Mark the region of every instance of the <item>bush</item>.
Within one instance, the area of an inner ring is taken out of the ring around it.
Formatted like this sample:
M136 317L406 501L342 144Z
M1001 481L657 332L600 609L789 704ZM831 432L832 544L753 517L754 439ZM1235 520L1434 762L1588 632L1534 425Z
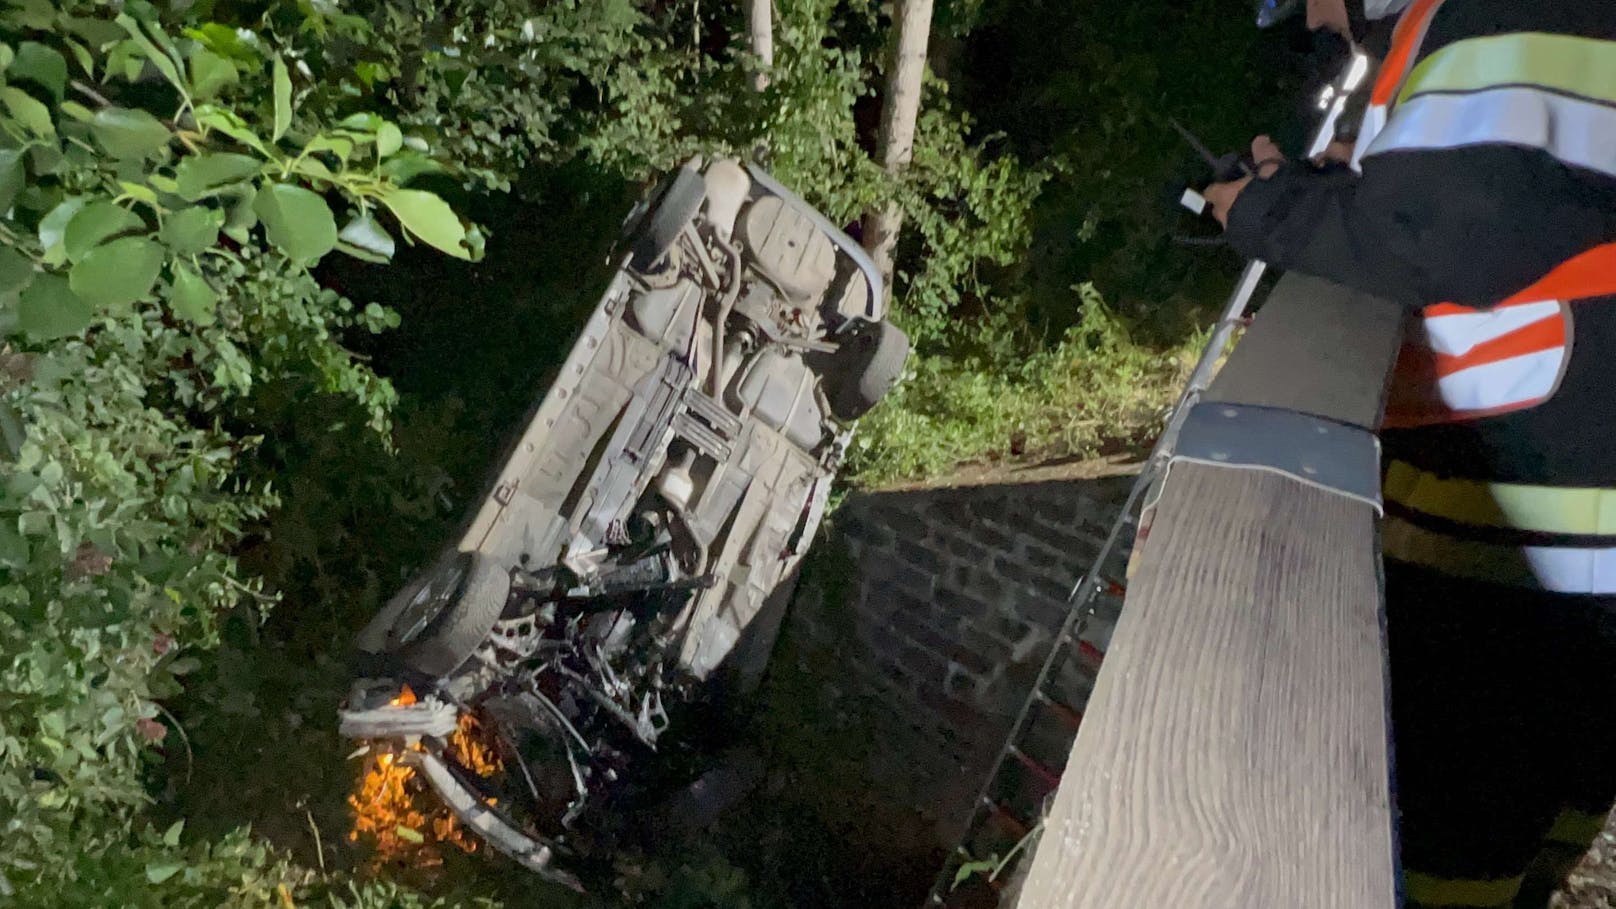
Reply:
M377 262L390 258L397 234L465 259L478 256L481 239L435 194L409 185L417 176L450 167L393 123L361 110L329 124L310 120L300 104L311 94L306 48L262 34L194 22L165 22L150 5L27 2L1 13L0 222L5 381L0 407L7 465L0 503L0 561L5 567L0 618L0 810L7 842L0 875L46 903L72 904L141 868L166 905L185 905L191 885L207 890L215 870L239 867L290 883L263 849L240 839L181 851L177 827L160 839L142 833L135 811L148 800L141 773L156 747L178 732L160 706L217 640L219 616L268 603L259 583L240 572L232 549L278 500L270 483L248 481L245 469L268 428L256 421L254 401L268 389L295 396L332 395L350 400L370 433L387 434L394 392L341 345L341 338L397 324L384 306L358 306L317 284L308 268L334 249Z
M863 419L849 462L856 482L869 485L942 476L965 462L1030 461L1073 456L1094 457L1109 445L1136 450L1153 435L1191 368L1202 338L1194 335L1178 345L1158 350L1135 342L1124 323L1109 310L1092 284L1073 288L1083 301L1080 318L1054 346L1044 349L1016 339L1015 330L1002 322L972 327L981 333L971 342L997 344L978 354L940 355L917 358L890 401Z

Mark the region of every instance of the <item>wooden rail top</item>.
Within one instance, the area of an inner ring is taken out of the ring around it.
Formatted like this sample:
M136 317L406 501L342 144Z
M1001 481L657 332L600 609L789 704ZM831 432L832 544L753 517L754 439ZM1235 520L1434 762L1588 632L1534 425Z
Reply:
M1124 609L1021 893L1019 909L1294 909L1393 909L1396 901L1383 614L1374 507L1277 473L1179 462L1164 483ZM1210 401L1294 410L1372 430L1377 424L1404 317L1396 305L1308 277L1287 274L1279 283L1205 397Z

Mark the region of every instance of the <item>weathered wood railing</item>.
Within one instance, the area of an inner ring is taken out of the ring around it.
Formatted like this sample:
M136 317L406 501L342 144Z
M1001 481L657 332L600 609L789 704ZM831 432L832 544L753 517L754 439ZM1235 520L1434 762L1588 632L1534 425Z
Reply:
M1124 609L1020 896L1019 909L1174 909L1390 908L1395 905L1395 868L1389 780L1389 734L1375 499L1378 489L1373 439L1403 322L1397 306L1315 279L1288 274L1279 284L1184 429L1173 466L1161 490Z

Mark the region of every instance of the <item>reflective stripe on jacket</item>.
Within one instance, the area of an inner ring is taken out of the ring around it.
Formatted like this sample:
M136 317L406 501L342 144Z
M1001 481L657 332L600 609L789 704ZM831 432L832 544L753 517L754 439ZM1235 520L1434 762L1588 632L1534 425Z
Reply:
M1616 243L1601 245L1568 261L1536 283L1491 308L1483 309L1444 304L1426 307L1402 349L1393 376L1385 421L1387 427L1409 427L1492 416L1540 404L1556 391L1568 365L1573 341L1572 303L1616 294Z
M1356 142L1352 163L1353 169L1359 169L1362 157L1367 153L1371 142L1387 126L1389 110L1404 79L1413 67L1416 54L1423 43L1432 18L1443 0L1418 0L1404 11L1394 30L1390 49L1379 70Z
M1417 0L1399 20L1389 52L1375 82L1354 158L1414 151L1433 151L1479 144L1512 145L1540 149L1566 165L1616 177L1616 42L1574 35L1521 32L1467 38L1443 46L1421 59L1421 45L1443 0ZM1569 302L1613 292L1603 275L1572 260L1532 286L1486 309L1446 303L1425 307L1399 358L1385 424L1394 427L1427 425L1501 414L1539 404L1555 392L1566 367L1573 341ZM1598 262L1607 271L1616 271L1616 252L1602 247Z

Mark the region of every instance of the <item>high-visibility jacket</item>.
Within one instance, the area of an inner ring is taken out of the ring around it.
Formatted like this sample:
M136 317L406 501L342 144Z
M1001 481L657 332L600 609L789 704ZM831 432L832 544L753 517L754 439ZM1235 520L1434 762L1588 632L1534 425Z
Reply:
M1389 52L1376 78L1355 151L1353 164L1361 170L1363 158L1415 150L1438 150L1479 143L1504 143L1540 149L1563 163L1598 170L1616 178L1616 42L1563 34L1517 33L1462 39L1421 58L1426 36L1443 0L1416 0L1399 20ZM1571 341L1571 302L1616 292L1616 245L1608 245L1566 261L1540 281L1486 308L1443 303L1424 307L1398 362L1387 412L1387 426L1408 426L1494 415L1539 404L1553 394L1565 372ZM1575 93L1608 93L1607 105Z
M1355 158L1363 174L1319 175L1295 166L1247 187L1230 213L1230 242L1243 252L1403 301L1420 312L1395 371L1383 440L1391 463L1385 483L1388 516L1383 537L1386 555L1477 578L1580 594L1616 594L1616 15L1599 0L1532 5L1505 0L1413 0L1402 16L1372 92Z

